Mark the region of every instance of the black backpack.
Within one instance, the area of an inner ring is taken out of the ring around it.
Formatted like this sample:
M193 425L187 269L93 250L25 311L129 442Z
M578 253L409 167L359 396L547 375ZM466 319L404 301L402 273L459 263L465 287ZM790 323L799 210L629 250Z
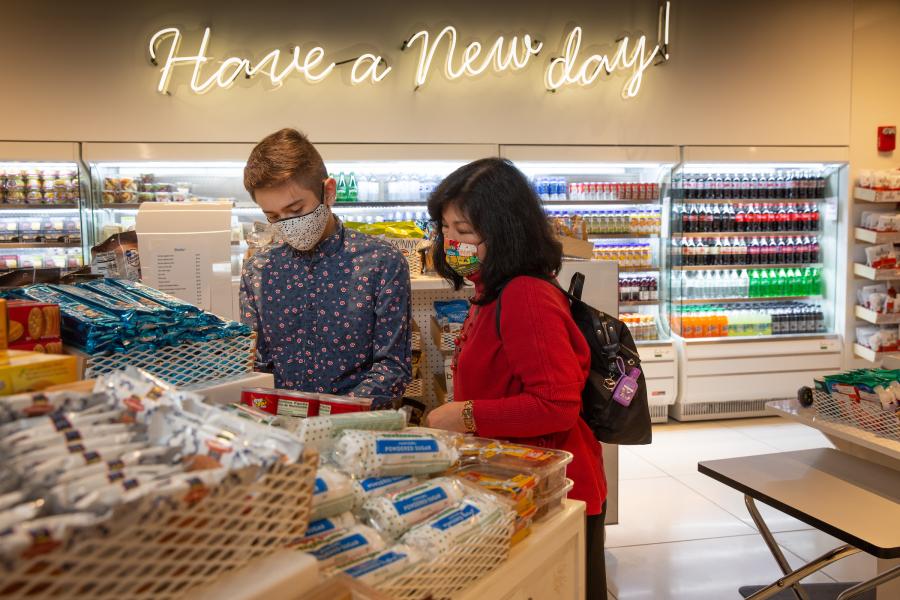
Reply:
M630 332L622 321L590 306L581 300L585 277L582 273L574 273L569 290L562 289L555 279L544 279L558 288L569 300L572 317L588 343L591 351L591 366L587 382L582 393L582 408L581 415L599 441L610 444L631 445L649 444L652 440L652 433L646 383L642 370L636 378L622 383L633 388L633 396L627 406L613 399L617 385L621 378L635 368L640 370L640 357ZM496 329L501 341L500 324L501 303L503 287L497 299L496 318Z

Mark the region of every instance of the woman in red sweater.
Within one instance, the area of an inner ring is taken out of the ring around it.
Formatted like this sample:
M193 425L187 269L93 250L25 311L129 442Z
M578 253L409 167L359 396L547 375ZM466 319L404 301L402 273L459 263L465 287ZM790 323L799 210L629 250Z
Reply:
M603 543L606 488L600 445L581 416L581 394L590 370L590 347L572 319L567 299L552 282L560 269L562 252L539 199L525 176L507 160L483 159L459 168L438 186L429 199L429 214L438 226L434 247L435 269L459 290L467 278L476 286L471 311L460 335L454 365L454 401L430 412L427 423L433 427L568 451L575 456L566 473L575 483L569 496L587 503L587 598L607 598ZM496 313L501 290L502 294L498 336Z

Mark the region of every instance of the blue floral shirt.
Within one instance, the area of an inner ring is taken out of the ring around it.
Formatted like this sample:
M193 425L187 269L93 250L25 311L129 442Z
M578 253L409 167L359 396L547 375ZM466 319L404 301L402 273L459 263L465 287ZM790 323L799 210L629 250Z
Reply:
M337 230L310 252L301 252L286 244L279 244L256 254L244 264L240 289L242 321L257 331L258 370L272 372L278 388L374 398L373 407L386 408L392 399L401 397L411 379L410 282L408 264L400 252L385 242L343 227L339 220Z

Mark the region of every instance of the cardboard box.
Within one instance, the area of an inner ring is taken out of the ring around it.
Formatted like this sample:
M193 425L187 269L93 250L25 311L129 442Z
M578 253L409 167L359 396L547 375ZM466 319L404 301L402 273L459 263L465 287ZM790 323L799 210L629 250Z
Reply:
M60 315L59 306L55 304L18 300L11 300L6 303L6 315L7 345L21 344L37 342L44 340L54 341L60 339Z
M63 345L60 338L49 338L38 341L32 342L27 342L19 344L10 344L8 349L15 350L44 353L49 354L63 354Z
M77 362L76 358L71 356L49 355L40 353L15 350L0 351L0 395L8 395L25 392L42 390L50 386L78 381Z
M566 236L558 236L557 239L561 242L564 256L589 260L594 258L594 246L593 242Z

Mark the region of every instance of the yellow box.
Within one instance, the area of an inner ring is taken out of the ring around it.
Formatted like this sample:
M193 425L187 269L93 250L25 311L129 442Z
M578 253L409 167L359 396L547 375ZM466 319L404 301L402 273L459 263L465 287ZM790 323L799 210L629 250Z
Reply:
M71 356L51 355L35 352L11 350L0 351L0 395L9 395L24 392L41 390L54 385L70 383L78 380L77 361L75 357Z

